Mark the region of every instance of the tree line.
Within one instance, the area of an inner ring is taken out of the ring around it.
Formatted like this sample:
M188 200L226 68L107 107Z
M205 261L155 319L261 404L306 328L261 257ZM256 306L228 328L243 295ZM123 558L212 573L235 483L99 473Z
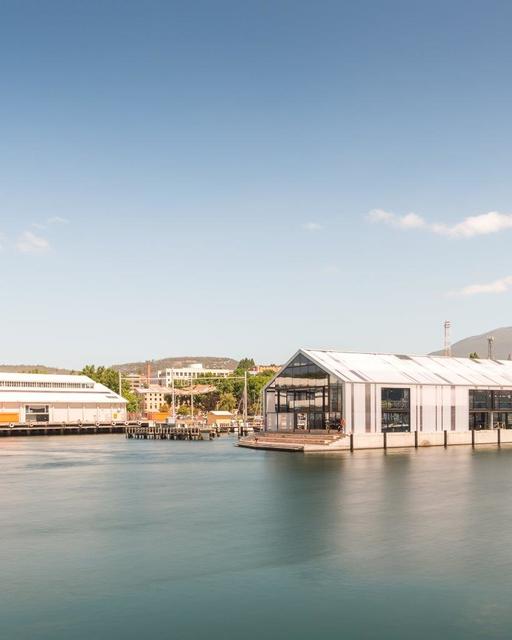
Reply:
M215 387L214 391L202 394L194 394L194 407L201 411L222 410L231 411L242 410L244 387L244 379L247 371L247 385L248 409L249 414L261 413L261 394L264 387L273 377L274 371L268 370L253 374L248 373L256 365L253 358L242 358L231 375L225 378L212 378L206 374L200 374L195 381L196 384L207 384ZM88 365L83 368L81 373L124 397L128 401L127 410L131 413L137 413L140 408L139 398L131 390L127 381L123 380L121 389L119 389L119 373L111 367ZM180 413L184 415L190 412L190 398L183 395L180 399ZM168 407L172 406L172 397L170 393L165 396L165 400ZM190 385L176 382L176 387L186 388Z

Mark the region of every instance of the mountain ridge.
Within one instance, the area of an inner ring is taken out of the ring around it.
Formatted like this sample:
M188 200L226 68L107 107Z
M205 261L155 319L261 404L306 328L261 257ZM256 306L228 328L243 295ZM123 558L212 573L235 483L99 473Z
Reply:
M494 337L493 350L493 355L495 359L505 360L512 356L512 327L501 327L479 334L461 339L453 344L451 348L452 355L458 357L469 357L469 353L477 353L480 358L487 358L488 354L488 337ZM430 353L429 355L443 355L445 350L441 349Z
M175 367L183 367L195 363L201 363L205 368L224 369L229 369L234 370L239 362L231 357L211 356L177 356L151 360L149 362L154 373L160 369ZM40 364L0 364L0 371L14 373L30 373L63 374L76 373L78 370L57 367ZM145 374L148 361L134 361L136 362L121 363L109 365L114 369L123 373L138 373Z
M201 363L204 368L221 369L229 369L234 370L239 362L231 357L207 356L175 356L152 360L112 364L112 368L123 373L145 373L148 362L153 370L153 371L160 370L167 368L178 368L188 366L195 363Z

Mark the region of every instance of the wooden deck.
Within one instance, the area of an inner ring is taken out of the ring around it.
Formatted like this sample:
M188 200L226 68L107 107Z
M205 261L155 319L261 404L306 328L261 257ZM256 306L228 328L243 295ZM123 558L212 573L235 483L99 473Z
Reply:
M330 432L314 433L299 432L291 433L264 432L253 434L240 440L238 444L241 447L260 449L287 451L320 451L337 449L341 441L347 437L342 434Z

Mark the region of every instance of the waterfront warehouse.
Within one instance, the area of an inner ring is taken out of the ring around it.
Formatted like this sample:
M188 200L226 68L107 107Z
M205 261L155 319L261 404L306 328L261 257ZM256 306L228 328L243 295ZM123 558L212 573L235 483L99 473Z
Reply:
M512 428L512 361L447 357L353 353L318 350L299 350L264 389L265 430L282 431L339 429L347 433L466 431L474 429Z
M107 424L126 421L126 400L103 385L95 382L86 376L80 375L60 375L13 373L0 372L0 424L59 423Z

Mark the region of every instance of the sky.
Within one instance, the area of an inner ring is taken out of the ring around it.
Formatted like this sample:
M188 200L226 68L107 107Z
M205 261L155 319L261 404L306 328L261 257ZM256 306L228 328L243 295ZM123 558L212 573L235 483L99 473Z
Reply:
M284 362L299 347L422 353L442 347L444 319L452 320L454 340L512 323L512 162L511 3L492 0L255 1L3 0L0 4L0 363L36 363L75 368L87 363L106 364L182 355L251 356L261 363Z

